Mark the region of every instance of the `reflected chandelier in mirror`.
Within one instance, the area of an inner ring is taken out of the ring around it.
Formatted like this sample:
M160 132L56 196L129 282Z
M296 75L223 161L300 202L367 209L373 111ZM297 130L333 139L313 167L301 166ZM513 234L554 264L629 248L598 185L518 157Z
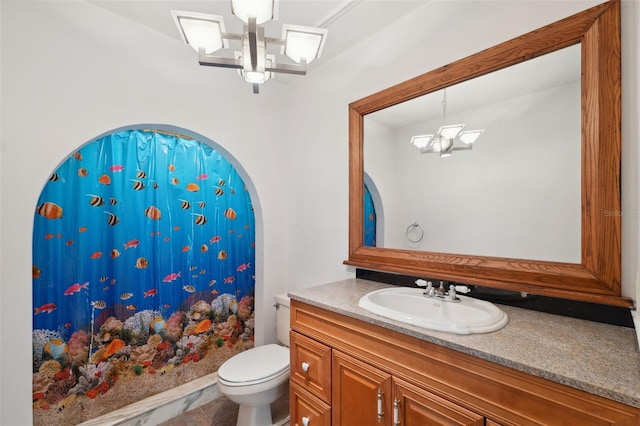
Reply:
M631 307L634 301L621 295L621 228L620 217L603 213L620 209L620 0L612 0L549 25L356 101L349 105L350 197L349 257L345 264L371 269L468 283L563 298L627 307ZM578 262L555 261L450 253L443 251L423 251L366 246L363 241L364 123L367 115L446 88L574 45L579 45L581 50L581 119L580 164L580 253Z

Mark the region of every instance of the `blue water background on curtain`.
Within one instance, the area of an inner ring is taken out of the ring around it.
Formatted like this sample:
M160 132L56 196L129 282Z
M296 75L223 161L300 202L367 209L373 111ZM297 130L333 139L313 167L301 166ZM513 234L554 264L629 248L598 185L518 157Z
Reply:
M33 248L33 315L34 373L41 372L46 361L56 361L47 369L60 370L47 382L34 382L34 400L47 398L52 403L64 396L51 397L60 375L87 376L86 383L73 383L63 390L70 395L94 395L106 391L118 376L108 374L108 363L119 357L145 368L159 368L198 359L217 347L253 341L255 233L254 213L249 193L234 167L216 150L196 140L152 131L132 130L114 133L87 144L65 161L51 176L40 196L34 217ZM150 344L146 339L155 334L152 351L143 348L148 358L134 359L135 348ZM89 376L82 363L94 364L106 374Z
M376 216L375 207L370 193L368 188L366 184L364 186L364 206L363 210L364 214L363 220L364 228L364 246L369 246L376 247Z

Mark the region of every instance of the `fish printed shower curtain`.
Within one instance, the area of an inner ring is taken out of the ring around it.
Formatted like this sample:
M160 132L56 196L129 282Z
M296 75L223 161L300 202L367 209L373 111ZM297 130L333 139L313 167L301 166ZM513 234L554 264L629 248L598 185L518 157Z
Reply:
M367 184L364 185L363 210L363 216L364 235L363 233L364 246L375 247L376 245L376 228L377 224L375 207L369 190Z
M254 300L255 221L250 195L234 167L216 149L187 137L149 130L118 131L89 143L72 155L51 175L42 192L34 214L33 253L33 395L35 424L76 424L186 381L217 371L218 366L235 353L253 346Z

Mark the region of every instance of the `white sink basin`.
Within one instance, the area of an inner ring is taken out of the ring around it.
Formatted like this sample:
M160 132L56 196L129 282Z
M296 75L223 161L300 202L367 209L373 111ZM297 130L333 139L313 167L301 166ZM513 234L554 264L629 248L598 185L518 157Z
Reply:
M359 306L372 313L380 315L393 320L429 329L460 334L468 334L492 332L503 328L508 322L508 315L492 303L460 295L460 302L450 302L424 296L424 289L415 288L398 287L384 289L371 292L362 297L359 302Z

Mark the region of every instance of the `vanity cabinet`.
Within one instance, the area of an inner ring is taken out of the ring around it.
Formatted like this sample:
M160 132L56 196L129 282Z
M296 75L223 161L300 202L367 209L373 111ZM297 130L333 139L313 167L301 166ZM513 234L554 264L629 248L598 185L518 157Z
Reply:
M360 425L488 425L492 426L559 425L640 425L640 409L636 408L487 361L432 343L292 299L291 306L291 424L304 426L327 425L343 426Z

